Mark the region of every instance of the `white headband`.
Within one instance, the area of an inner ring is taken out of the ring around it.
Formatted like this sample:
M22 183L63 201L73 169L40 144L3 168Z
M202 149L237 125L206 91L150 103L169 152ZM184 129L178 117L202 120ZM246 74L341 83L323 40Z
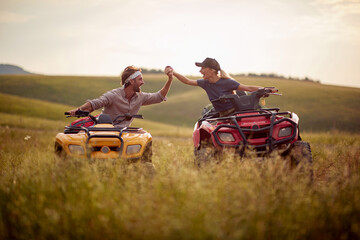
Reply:
M124 82L124 85L130 81L131 80L141 75L141 72L139 71L137 71L135 72L128 77Z

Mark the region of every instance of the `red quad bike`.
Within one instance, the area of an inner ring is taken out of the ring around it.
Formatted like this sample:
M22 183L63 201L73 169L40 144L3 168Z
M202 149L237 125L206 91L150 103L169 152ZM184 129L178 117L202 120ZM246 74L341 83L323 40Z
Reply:
M213 109L209 110L204 109L202 116L195 125L193 135L195 162L198 166L205 164L212 160L216 159L226 149L230 150L241 157L245 156L247 152L255 152L258 157L265 157L276 150L284 159L289 159L292 166L297 166L300 162L308 165L311 170L312 162L312 155L309 143L302 141L299 132L299 118L295 113L287 111L281 113L279 108L261 108L259 102L261 98L271 95L281 95L271 93L271 89L264 88L247 95L243 93L225 95L211 102L219 101L222 103L231 102L236 111L232 115L224 117L219 117L219 113Z

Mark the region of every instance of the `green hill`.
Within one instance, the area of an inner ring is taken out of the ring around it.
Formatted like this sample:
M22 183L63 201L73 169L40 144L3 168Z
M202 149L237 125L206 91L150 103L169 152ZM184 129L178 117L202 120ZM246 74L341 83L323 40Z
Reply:
M356 109L360 100L360 89L343 87L330 86L309 82L274 79L258 79L240 78L238 81L244 84L266 86L276 86L284 96L271 96L265 99L267 107L278 107L283 111L291 111L297 113L300 118L300 125L303 130L312 131L326 131L331 129L335 129L352 132L360 132L360 115ZM204 91L200 88L192 87L191 91L184 92L173 97L169 97L169 101L165 104L159 105L152 105L142 109L143 115L150 115L149 118L155 121L166 121L187 126L192 126L200 115L203 107L209 102Z
M0 126L6 126L18 128L50 130L62 131L64 127L77 118L65 118L64 113L65 111L69 110L70 106L61 104L53 103L35 99L32 99L0 93ZM192 130L191 128L181 127L152 121L144 119L139 120L137 118L132 124L133 127L141 127L150 132L154 136L162 136L185 137L191 136Z
M75 106L81 105L88 99L96 98L105 92L112 89L120 87L120 77L101 77L67 76L55 76L33 75L0 75L0 93L4 93L24 97L31 98L64 104ZM158 91L163 85L166 80L164 75L153 74L145 75L145 83L143 87L143 91ZM174 81L174 86L170 92L170 96L187 90L189 87Z
M29 72L18 66L13 65L9 64L0 64L0 75L18 74L23 74L21 75L28 74L34 74L30 72Z
M55 76L33 75L5 75L0 77L0 92L28 98L31 98L75 106L83 103L86 99L95 97L108 90L119 86L119 79L112 77L75 77Z
M299 115L301 130L312 131L327 131L333 129L351 132L360 132L360 116L357 110L357 105L360 101L360 88L354 88L330 86L306 81L297 81L278 78L244 77L235 77L239 82L244 84L264 86L276 86L284 96L272 96L266 99L266 107L279 107L282 111L294 111ZM66 106L72 107L81 105L88 99L96 98L106 91L119 87L120 77L93 77L63 76L19 75L13 76L5 75L0 77L0 93L9 94L2 97L1 112L11 113L14 107L10 101L21 101L15 98L5 99L12 95L61 104L62 107L50 107L51 115L50 119L63 117L62 113ZM140 112L148 120L169 124L187 127L192 127L200 115L203 107L209 103L205 92L200 88L185 85L174 79L167 101L163 103L143 107ZM144 74L145 83L141 89L146 92L158 91L166 81L166 75L150 74ZM28 104L25 99L23 108L19 108L17 113L27 115ZM43 102L39 103L35 102L34 105L38 106L38 112L49 107Z

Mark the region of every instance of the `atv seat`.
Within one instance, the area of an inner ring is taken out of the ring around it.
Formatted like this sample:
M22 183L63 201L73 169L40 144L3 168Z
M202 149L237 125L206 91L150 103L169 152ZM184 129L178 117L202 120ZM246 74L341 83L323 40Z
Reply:
M241 96L246 95L248 94L244 91L238 90L236 90L236 95Z
M228 94L230 95L225 95L221 97L218 99L212 101L212 102L219 101L222 103L228 102L232 103L233 106L236 112L246 111L249 110L253 110L257 108L257 106L255 103L255 95L241 95L241 96L234 94Z
M246 95L240 95L242 96L237 96L234 98L236 106L236 111L241 111L252 110L256 109L255 102L253 98L253 97Z
M111 117L107 114L102 114L98 117L97 124L111 124L113 123Z

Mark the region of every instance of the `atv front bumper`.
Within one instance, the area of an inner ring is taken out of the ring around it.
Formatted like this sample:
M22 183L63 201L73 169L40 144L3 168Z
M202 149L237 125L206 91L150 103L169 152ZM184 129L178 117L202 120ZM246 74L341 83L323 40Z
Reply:
M117 159L119 158L131 161L137 160L142 158L146 155L150 155L152 139L151 134L139 128L128 128L122 129L103 127L92 127L88 128L81 128L79 132L75 134L70 134L60 133L56 135L55 150L58 154L66 155L64 157L76 157L94 159Z

